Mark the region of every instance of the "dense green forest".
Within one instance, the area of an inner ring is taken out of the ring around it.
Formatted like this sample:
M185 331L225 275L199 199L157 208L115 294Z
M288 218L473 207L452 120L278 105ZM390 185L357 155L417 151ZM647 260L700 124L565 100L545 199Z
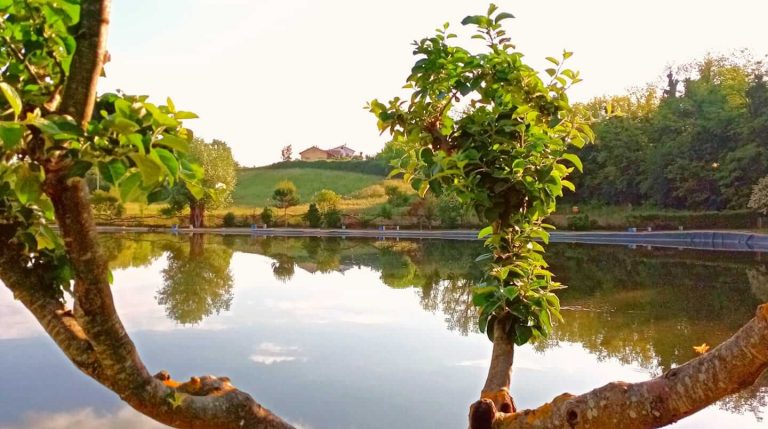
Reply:
M574 178L578 192L567 197L569 202L586 204L623 205L644 205L667 209L704 210L746 209L753 186L768 173L768 85L765 80L766 63L753 59L749 54L738 53L728 56L708 56L698 61L675 69L667 75L665 85L650 85L621 96L603 97L592 100L586 106L595 118L596 143L581 150L585 173Z

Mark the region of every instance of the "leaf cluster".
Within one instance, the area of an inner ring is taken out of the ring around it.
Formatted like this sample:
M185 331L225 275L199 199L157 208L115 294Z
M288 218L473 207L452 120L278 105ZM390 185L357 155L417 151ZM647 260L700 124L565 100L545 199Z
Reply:
M502 22L513 17L491 5L485 15L469 16L461 22L476 29L474 37L486 43L483 50L475 53L450 41L456 37L445 24L434 36L414 42L417 59L405 86L413 91L409 100L395 98L386 104L374 99L367 107L377 117L379 129L392 135L393 146L410 148L393 174L401 174L422 197L428 190L439 196L453 192L462 203L473 209L490 225L481 233L490 252L484 257L492 260L485 282L477 290L475 304L481 307L480 329L484 330L492 318L512 315L508 333L519 345L550 332L553 318L559 318L559 303L552 291L560 287L546 269L541 242L548 241L547 226L541 220L555 209L556 199L563 195L563 188L574 190L574 185L566 179L573 170L582 168L581 160L568 150L581 147L593 138L585 112L570 104L566 91L579 80L578 73L563 66L572 53L564 51L560 59L547 58L554 67L545 70L548 80L525 62L503 29Z

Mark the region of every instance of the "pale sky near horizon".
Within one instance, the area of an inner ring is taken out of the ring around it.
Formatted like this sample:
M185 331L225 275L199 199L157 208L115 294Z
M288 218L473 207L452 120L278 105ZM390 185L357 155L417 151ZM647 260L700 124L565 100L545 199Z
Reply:
M170 95L178 108L196 112L201 118L185 123L201 137L227 141L241 165L263 165L278 161L281 147L292 143L295 154L312 145L328 148L344 144L368 154L375 154L387 139L378 134L373 116L362 108L372 98L386 99L403 94L401 88L413 63L411 41L430 35L444 22L450 22L458 32L463 16L484 13L489 2L472 0L393 0L376 2L360 0L113 0L109 45L112 60L107 66L107 78L100 83L101 91L120 89L130 94L148 94L158 103ZM546 56L559 56L564 48L575 53L569 65L585 80L571 91L571 100L582 101L602 94L616 94L658 79L670 65L683 64L711 52L724 53L743 48L751 49L757 58L768 54L768 2L761 0L700 1L690 0L570 0L530 1L496 0L501 10L513 13L517 18L506 22L513 41L533 66L543 70Z

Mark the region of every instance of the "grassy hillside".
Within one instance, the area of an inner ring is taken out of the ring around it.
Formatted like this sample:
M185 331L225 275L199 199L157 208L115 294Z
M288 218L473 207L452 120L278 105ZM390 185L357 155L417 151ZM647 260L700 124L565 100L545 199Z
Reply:
M238 170L238 183L233 196L235 206L247 207L262 207L268 202L277 183L286 179L292 181L298 189L302 203L308 201L318 191L324 189L330 189L341 195L346 196L361 190L369 186L384 180L383 176L345 171L326 170L311 168L283 168L279 169L260 168Z

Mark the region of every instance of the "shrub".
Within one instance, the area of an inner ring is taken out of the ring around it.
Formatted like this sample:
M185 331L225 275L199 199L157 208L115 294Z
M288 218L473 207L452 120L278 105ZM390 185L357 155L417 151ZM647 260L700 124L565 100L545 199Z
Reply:
M394 207L400 207L407 206L411 198L401 190L398 186L394 185L389 185L385 187L385 193L388 198L388 204Z
M265 207L260 215L260 219L262 223L266 224L268 226L272 226L274 223L274 214L272 210L268 205L267 207Z
M764 215L768 215L768 176L761 179L753 186L751 195L748 203L748 207L755 210Z
M389 204L385 204L381 206L380 207L377 214L380 218L388 219L392 219L393 213L393 207Z
M592 219L586 214L581 214L567 217L567 229L574 231L584 231L596 229L598 223L596 220Z
M323 221L325 226L329 228L340 228L342 225L342 212L334 207L323 214Z
M316 193L313 198L320 212L324 213L328 211L336 208L336 206L341 199L341 196L335 192L327 189L323 189Z
M315 228L320 227L323 219L320 211L315 203L310 203L308 210L303 216L303 220L307 222L309 226Z
M428 194L423 198L417 198L411 203L407 211L408 215L418 219L419 224L426 223L429 228L431 228L433 222L437 217L437 199L432 194Z
M232 212L227 212L223 217L222 222L224 227L230 228L236 226L236 217L234 213Z
M440 220L442 226L449 228L454 228L458 225L464 210L464 206L458 197L455 193L447 193L440 196L438 200L436 209L437 215Z
M115 218L119 218L123 216L126 210L117 197L107 192L99 190L95 190L91 195L90 201L92 205L95 214L100 217Z

